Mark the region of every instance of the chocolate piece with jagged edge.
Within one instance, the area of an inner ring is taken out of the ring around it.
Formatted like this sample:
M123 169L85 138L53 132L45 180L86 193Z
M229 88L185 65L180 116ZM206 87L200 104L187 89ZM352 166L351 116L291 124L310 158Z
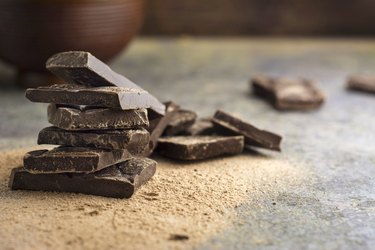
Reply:
M316 83L312 80L303 78L298 79L280 78L274 78L263 76L257 76L252 79L251 82L254 93L257 95L267 99L273 104L276 109L285 110L304 110L315 109L321 106L325 98L323 92L318 88Z
M191 127L190 126L184 134L189 135L195 136L198 135L209 135L220 134L219 132L214 125L211 118L200 118L202 119L198 119Z
M168 125L173 118L175 114L179 111L179 106L171 101L169 102L164 103L166 107L165 114L164 116L160 117L161 116L155 114L151 111L150 113L149 111L149 119L150 125L147 129L150 133L150 140L149 147L145 150L143 154L144 156L148 156L152 154L155 149L156 148L158 139L160 138Z
M170 122L165 130L164 135L167 136L172 136L181 134L186 133L186 132L194 123L197 117L197 115L195 112L187 110L179 110L173 117L173 118Z
M37 150L26 153L24 157L24 168L28 171L34 173L63 173L61 172L87 173L94 172L128 159L132 158L133 156L128 150L111 150L77 147L58 147L51 150Z
M359 91L371 93L375 93L375 75L355 75L348 78L347 86L349 89Z
M82 131L71 131L65 130L55 127L46 127L39 132L38 139L38 144L47 144L68 146L81 147L90 147L108 149L126 149L132 153L138 153L143 151L148 146L150 139L150 135L148 131L142 128L138 129L118 130L104 130Z
M155 175L157 163L151 159L143 158L133 158L109 167L97 172L88 174L70 173L40 174L34 174L30 173L21 167L12 169L9 183L9 187L13 190L55 191L56 192L69 192L117 198L129 198L133 196L138 189L148 181Z
M54 55L49 58L46 63L46 68L57 76L70 83L84 85L94 87L112 86L129 88L143 90L142 88L125 77L115 72L107 65L88 52L80 51L69 51L67 52L62 52ZM156 112L163 115L165 109L164 105L153 96L149 94L150 107Z
M82 109L69 107L65 107L53 104L48 105L48 121L53 125L59 128L67 130L89 130L112 129L127 129L145 127L149 126L146 109L130 110L100 108L82 107Z
M224 155L232 155L239 154L243 151L244 145L244 136L175 136L173 137L169 137L159 138L158 143L157 152L166 157L182 160L201 160Z
M88 87L80 85L68 84L56 84L48 87L43 86L36 88L31 88L26 90L26 98L33 102L50 103L72 105L83 105L99 107L116 108L125 110L147 108L151 108L155 99L147 91L140 89L134 89L122 87Z
M281 151L280 146L281 141L282 137L274 133L259 129L246 122L239 118L220 110L218 110L215 114L212 120L215 125L220 129L222 133L227 133L230 135L243 135L245 138L245 143L250 146L254 146L277 151Z

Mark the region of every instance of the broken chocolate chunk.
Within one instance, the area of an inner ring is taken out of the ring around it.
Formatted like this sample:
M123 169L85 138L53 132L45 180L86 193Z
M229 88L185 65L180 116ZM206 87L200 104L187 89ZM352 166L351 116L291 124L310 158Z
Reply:
M90 108L84 107L83 109L79 109L68 107L62 107L51 103L48 107L48 121L55 126L67 130L88 130L111 129L125 129L145 127L149 126L146 109L132 110L109 109L97 108Z
M152 154L155 149L156 148L158 139L159 139L174 116L178 111L179 110L179 106L172 102L169 102L165 103L166 108L165 115L161 117L154 115L151 111L149 115L150 122L150 126L147 128L150 133L150 141L149 146L144 152L143 156L148 156Z
M167 136L172 136L184 133L193 125L197 117L197 115L195 112L187 110L179 110L173 117L172 119L165 130L164 135Z
M133 157L127 150L109 150L89 148L69 147L58 147L51 150L37 150L29 152L24 156L24 168L28 171L34 173L60 173L64 172L87 173L94 172L117 163Z
M142 90L142 88L123 76L115 72L107 65L92 55L88 52L80 51L71 51L67 52L63 52L56 54L49 58L46 64L47 69L57 76L70 83L84 85L94 87L112 86L129 88ZM163 115L165 109L164 105L151 95L148 96L151 104L151 109L158 113Z
M276 134L263 130L261 130L242 120L223 111L219 110L215 113L212 122L217 126L223 131L227 131L230 135L243 135L245 138L245 143L250 146L260 147L272 150L280 151L280 145L282 137Z
M319 107L324 101L324 95L322 91L318 89L316 84L313 80L302 78L298 79L280 78L272 78L264 76L256 76L251 81L254 93L257 95L267 99L278 109L283 110L302 110L315 109Z
M244 145L244 136L226 136L228 137L220 136L175 136L173 137L167 137L158 139L158 144L157 151L162 155L166 157L183 160L199 160L206 159L223 155L232 155L239 154L243 151Z
M204 118L197 120L190 128L189 127L185 133L185 134L194 136L197 135L209 135L218 134L218 132L213 123L211 118Z
M38 144L47 144L68 146L81 147L90 147L108 149L126 149L132 153L138 153L143 151L148 146L150 139L150 135L148 131L144 129L112 130L75 131L69 131L54 127L47 127L40 131L38 137Z
M42 87L27 89L26 92L26 96L30 101L35 102L50 103L70 105L83 105L99 107L117 108L125 110L146 108L150 108L153 106L154 98L147 91L140 89L135 89L120 87L94 87L92 88L78 85L66 84L57 84L47 87Z
M82 174L76 173L72 174L66 173L44 174L33 174L21 167L12 170L9 185L12 190L25 190L44 191L67 192L81 193L86 194L117 198L129 198L133 196L135 192L155 174L157 162L144 158L133 158L109 167L98 172L87 174Z
M371 93L375 93L375 75L371 76L372 75L358 75L354 76L351 76L348 80L348 81L347 85L349 89L354 90Z

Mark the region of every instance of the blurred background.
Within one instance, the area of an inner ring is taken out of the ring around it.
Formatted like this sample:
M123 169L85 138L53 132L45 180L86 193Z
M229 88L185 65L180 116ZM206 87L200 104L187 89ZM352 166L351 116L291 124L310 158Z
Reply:
M15 69L15 80L17 84L25 87L39 85L51 81L44 68L44 64L48 57L57 52L71 50L82 50L89 51L102 60L108 61L119 55L129 43L137 34L148 37L175 36L232 37L265 36L269 37L278 36L351 37L356 36L367 37L375 35L375 0L318 0L314 1L308 0L181 0L60 0L53 1L42 0L1 0L0 5L0 60Z

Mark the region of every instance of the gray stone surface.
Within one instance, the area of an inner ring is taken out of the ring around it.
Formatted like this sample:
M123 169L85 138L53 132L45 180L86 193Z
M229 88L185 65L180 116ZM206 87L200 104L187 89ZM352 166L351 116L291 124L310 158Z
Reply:
M122 73L157 97L166 100L172 99L186 109L196 110L201 117L212 115L218 108L239 114L257 126L283 135L282 154L277 156L295 164L300 164L313 174L311 181L294 189L276 190L268 195L266 200L260 200L256 197L249 197L249 203L237 208L238 222L230 228L201 245L198 249L291 249L371 249L375 244L375 100L375 95L347 91L344 86L347 75L354 73L375 73L375 43L371 40L342 40L226 39L185 39L144 39L136 41L127 53L119 57L112 66L117 71ZM305 113L299 112L280 112L273 109L268 103L249 94L248 79L258 73L291 76L302 76L318 80L327 97L327 101L319 110ZM4 149L35 144L38 131L47 125L46 106L42 104L31 104L23 97L23 93L8 84L13 72L4 66L0 70L2 82L0 93L0 149ZM255 209L254 204L263 204L263 208Z

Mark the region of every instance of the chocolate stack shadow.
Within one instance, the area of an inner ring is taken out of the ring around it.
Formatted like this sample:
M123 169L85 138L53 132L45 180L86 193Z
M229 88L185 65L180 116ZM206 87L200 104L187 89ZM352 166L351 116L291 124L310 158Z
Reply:
M39 190L46 191L73 192L119 198L129 198L155 174L157 163L147 157L152 153L156 145L157 140L167 123L165 119L175 110L170 102L166 107L153 96L129 80L113 71L107 66L89 53L76 51L59 53L51 57L47 62L46 67L53 73L64 80L65 84L30 89L26 90L26 97L33 102L50 103L48 107L48 120L53 126L42 129L38 137L38 144L61 145L51 150L39 150L28 152L24 157L24 165L12 170L9 185L11 189Z

